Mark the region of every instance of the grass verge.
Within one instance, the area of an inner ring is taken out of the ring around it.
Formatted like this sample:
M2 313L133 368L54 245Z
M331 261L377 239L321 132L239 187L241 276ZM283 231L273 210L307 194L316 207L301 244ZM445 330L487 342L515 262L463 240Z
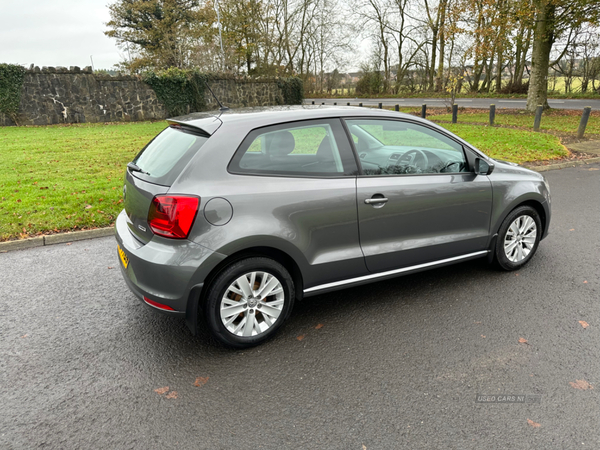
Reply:
M2 163L0 167L0 241L17 238L23 238L51 232L86 229L111 225L122 208L122 191L124 168L148 141L166 126L166 122L151 122L115 124L84 124L64 126L32 127L0 127L0 148L2 152Z
M570 152L560 143L560 139L552 134L538 133L516 129L464 124L451 124L443 123L445 128L459 136L492 158L518 163L522 163L540 160L549 160L565 158Z

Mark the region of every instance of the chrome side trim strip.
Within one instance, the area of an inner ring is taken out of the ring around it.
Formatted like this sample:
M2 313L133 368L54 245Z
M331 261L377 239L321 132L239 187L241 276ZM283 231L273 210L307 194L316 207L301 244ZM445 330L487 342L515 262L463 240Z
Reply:
M325 284L312 287L304 290L304 293L308 293L312 292L359 282L378 278L424 268L469 258L486 255L490 250L485 250L468 254L436 261L417 265L394 270L373 274L340 281Z

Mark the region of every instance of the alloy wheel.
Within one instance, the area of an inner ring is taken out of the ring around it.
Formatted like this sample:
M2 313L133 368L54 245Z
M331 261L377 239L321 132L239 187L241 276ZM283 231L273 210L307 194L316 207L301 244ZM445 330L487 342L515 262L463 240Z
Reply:
M220 304L220 318L226 329L235 336L246 337L256 336L267 332L275 323L281 315L285 302L285 293L281 281L273 274L263 271L253 271L239 277L232 282L225 291Z
M537 228L535 220L530 215L521 215L514 220L508 228L504 240L504 251L508 260L514 263L518 263L526 259L536 244Z

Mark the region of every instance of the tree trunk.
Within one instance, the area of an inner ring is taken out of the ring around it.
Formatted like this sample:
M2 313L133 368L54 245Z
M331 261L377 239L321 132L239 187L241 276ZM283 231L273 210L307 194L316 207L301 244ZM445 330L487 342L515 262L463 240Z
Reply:
M437 27L434 28L432 28L433 33L432 44L431 64L429 68L428 85L428 90L434 90L434 80L436 60L437 49L438 31Z
M527 110L533 112L535 111L538 105L542 105L545 109L550 109L547 101L548 81L548 73L551 48L554 42L554 33L555 7L550 0L536 0L534 3L536 7L536 12L532 56L532 66L527 101Z
M496 70L496 93L500 93L502 86L502 80L503 58L503 45L502 38L499 38L498 46L498 50Z
M439 92L442 91L444 64L445 40L446 42L445 29L445 23L446 15L447 1L440 1L439 5L438 24L439 35L438 37L440 44L439 54L438 59L438 67L436 75L435 87L435 91Z

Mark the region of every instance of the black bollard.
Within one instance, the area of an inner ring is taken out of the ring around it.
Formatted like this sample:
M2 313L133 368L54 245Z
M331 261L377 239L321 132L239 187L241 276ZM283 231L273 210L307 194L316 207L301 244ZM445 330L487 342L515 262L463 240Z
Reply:
M382 102L378 103L378 108L381 109L382 109L382 103L380 103Z
M312 104L313 105L315 105L315 101L313 99Z
M359 107L362 107L363 106L362 101L360 104L359 102Z
M458 106L455 102L452 106L452 122L453 124L457 123L457 120Z
M350 102L349 103L348 101L347 106L350 106Z
M534 122L533 129L534 131L538 132L540 129L541 120L543 111L543 107L542 105L538 105L536 109Z
M591 111L591 108L592 107L588 106L584 108L577 133L577 137L580 139L583 138L585 131L590 115Z
M494 125L495 117L495 104L491 104L490 106L489 119L490 126L492 126Z
M426 112L427 108L426 104L424 104L422 105L421 114L421 118L426 118L426 114L427 114Z
M396 104L395 107L395 111L397 111L398 113L399 109L399 104Z

